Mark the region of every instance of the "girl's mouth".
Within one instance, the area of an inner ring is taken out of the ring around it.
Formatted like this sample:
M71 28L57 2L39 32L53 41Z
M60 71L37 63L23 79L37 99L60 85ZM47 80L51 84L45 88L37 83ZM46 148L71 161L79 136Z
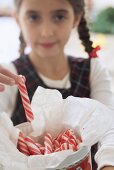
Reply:
M40 43L40 47L41 46L44 48L51 48L57 43Z

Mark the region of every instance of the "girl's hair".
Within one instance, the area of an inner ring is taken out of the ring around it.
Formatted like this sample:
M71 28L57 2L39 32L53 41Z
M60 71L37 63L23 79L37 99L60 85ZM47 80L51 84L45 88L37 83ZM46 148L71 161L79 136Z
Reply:
M26 46L26 41L25 43L24 38L22 32L20 32L19 41L20 39L20 44L19 51L21 57L22 55L23 57L24 53ZM16 8L16 12L18 13L22 2L22 0L14 0L14 4Z
M85 5L84 0L67 0L71 5L73 8L75 14L77 15L81 14L81 18L78 28L79 37L82 42L83 46L84 44L85 50L88 54L88 55L92 52L93 48L93 46L92 48L93 43L90 39L89 28L88 30L87 23L85 17ZM24 53L24 49L25 51L26 44L23 37L22 33L20 33L20 50L19 50L21 55L25 54ZM23 0L14 0L17 11L18 12L20 8L22 1Z
M20 39L20 46L19 50L20 56L23 56L24 55L25 47L26 49L26 44L24 40L22 32L20 32L19 41Z
M83 46L84 44L85 50L88 54L88 55L92 52L93 48L93 46L92 48L93 43L90 39L90 35L89 31L85 17L85 5L84 0L68 0L68 1L72 6L74 10L74 13L78 15L79 14L83 15L81 17L81 18L80 22L78 26L78 30L80 41L81 39Z

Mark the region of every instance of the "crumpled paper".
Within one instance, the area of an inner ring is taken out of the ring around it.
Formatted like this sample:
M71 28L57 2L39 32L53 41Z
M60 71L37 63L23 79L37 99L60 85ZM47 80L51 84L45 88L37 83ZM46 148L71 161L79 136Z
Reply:
M106 106L96 101L91 99L74 97L70 96L66 99L62 99L61 94L57 90L53 90L45 89L39 86L33 97L31 106L34 114L35 119L30 123L25 123L21 124L16 127L14 127L11 121L8 117L6 113L0 113L0 130L1 128L0 135L0 166L4 168L3 170L40 170L57 169L68 156L76 154L70 150L54 153L47 155L42 155L30 156L28 157L19 152L16 148L17 141L18 139L19 129L27 135L29 134L34 137L41 136L46 132L51 133L55 138L62 131L66 129L71 128L77 131L77 129L79 130L83 141L83 145L88 145L88 148L94 144L99 141L102 137L113 125L114 121L114 117L113 112L109 110ZM63 166L64 168L64 163Z
M45 131L47 131L53 135L55 137L64 129L72 128L80 131L84 144L91 146L97 142L108 129L113 126L114 120L114 113L110 110L103 104L95 100L86 98L82 98L70 96L65 99L62 99L62 95L56 90L45 89L41 87L38 87L33 97L33 99L31 104L32 108L35 118L33 122L32 121L32 126L34 130L34 135L38 136L42 135ZM43 123L38 123L38 122L42 122Z
M30 170L28 169L27 168L27 157L18 151L16 147L17 143L17 141L19 133L19 129L15 128L13 125L13 124L10 119L6 113L1 113L0 116L0 170Z

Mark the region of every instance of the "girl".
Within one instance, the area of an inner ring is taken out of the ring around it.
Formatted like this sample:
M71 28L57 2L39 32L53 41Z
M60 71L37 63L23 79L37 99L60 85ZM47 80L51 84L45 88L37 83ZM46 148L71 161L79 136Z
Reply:
M15 74L23 74L26 78L26 85L28 90L30 101L37 87L41 86L45 88L54 88L59 90L65 99L69 95L80 97L84 97L91 98L98 100L106 105L112 109L114 105L112 93L110 89L110 78L107 72L104 67L100 64L98 59L90 59L97 57L96 50L92 46L93 43L90 40L89 32L84 15L84 0L15 0L16 11L15 16L21 30L20 37L21 44L20 45L20 57L6 67ZM5 111L9 113L14 124L15 125L26 121L26 119L20 96L18 90L17 86L10 86L6 88L5 92L0 94L0 107L1 111ZM64 52L64 47L68 40L71 32L76 26L80 39L85 48L85 50L88 54L88 59L74 58L70 56L66 56ZM102 165L102 166L107 166L102 169L104 170L110 170L114 169L113 164L107 160L108 163ZM27 45L31 46L31 52L27 55L24 54L24 50ZM95 147L92 151L92 155L94 155ZM94 163L93 165L93 169L97 169Z

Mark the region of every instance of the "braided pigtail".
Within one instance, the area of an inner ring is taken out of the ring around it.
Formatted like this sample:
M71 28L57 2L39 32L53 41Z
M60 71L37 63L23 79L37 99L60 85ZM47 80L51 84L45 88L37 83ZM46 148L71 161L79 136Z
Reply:
M79 37L82 42L83 46L84 44L85 50L88 54L90 59L91 58L95 58L99 56L97 56L97 51L101 49L100 48L98 45L96 48L93 48L93 43L90 39L90 35L86 20L84 16L84 14L83 14L80 22L78 28Z
M86 19L85 21L84 15L85 14L83 14L79 24L78 29L79 37L82 42L83 46L84 44L85 50L88 54L93 50L92 44L93 46L93 43L90 39L89 28L88 30Z
M20 42L20 46L19 50L20 56L23 56L24 55L25 47L26 49L26 44L23 37L22 33L21 32L19 38Z

